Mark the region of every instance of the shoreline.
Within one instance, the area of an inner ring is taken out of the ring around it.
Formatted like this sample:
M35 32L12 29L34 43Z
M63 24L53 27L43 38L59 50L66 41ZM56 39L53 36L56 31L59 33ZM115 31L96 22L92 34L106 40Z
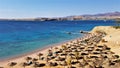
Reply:
M71 57L72 60L70 61L74 62L78 62L75 60L77 59L68 55L72 54L74 55L78 54L75 51L75 50L77 46L77 51L79 51L79 54L84 55L83 57L85 61L88 61L88 65L83 65L86 67L84 68L88 68L92 66L92 67L96 67L97 66L98 68L98 65L91 64L91 62L95 61L93 62L100 64L102 63L97 61L103 61L101 62L105 64L102 64L102 67L109 68L111 68L109 64L111 63L106 59L111 59L110 61L114 61L112 63L115 61L112 60L119 60L120 53L118 53L120 50L118 50L118 49L120 41L118 41L120 38L120 37L118 37L120 33L120 30L112 28L113 27L103 27L102 25L102 29L100 25L100 27L95 28L89 33L91 34L85 34L82 36L69 40L64 41L59 43L53 44L47 46L33 51L20 56L7 59L1 62L0 63L0 67L4 68L8 68L11 67L7 64L13 63L12 62L17 64L17 65L13 67L17 68L21 68L20 64L23 63L27 63L29 62L25 59L28 57L33 58L29 61L33 62L31 66L28 65L26 68L33 68L33 65L39 64L37 65L44 64L45 64L44 68L48 68L52 66L48 63L53 63L57 63L59 65L56 67L51 67L54 68L65 68L70 66L67 64L65 67L60 64L65 64L58 58L63 58L65 57L65 59L64 61L68 63L67 61L69 61L70 57ZM56 52L57 52L56 49L57 46L59 52L60 51L63 53L54 54L51 56L49 56L47 55L51 53L51 50L53 53ZM43 54L42 57L44 57L44 60L39 60L40 56L38 56L38 53L42 53ZM79 62L75 65L71 63L73 67L75 66L76 68L78 67L78 63L82 62L81 61L80 59ZM120 67L119 66L118 62L116 62L115 65L112 65L116 68ZM117 40L118 42L115 44L111 42L111 41L115 41ZM66 57L62 55L65 54L66 51L67 57ZM32 60L34 59L37 59L37 61ZM96 56L97 58L93 60L93 58L95 58ZM116 30L116 31L114 34L113 32ZM103 31L101 32L99 34L99 31ZM115 48L114 44L115 45L117 46ZM106 58L101 58L104 57L105 57L106 55ZM53 60L52 57L55 57ZM50 59L52 60L49 60L49 62L48 61L48 59ZM57 62L60 61L61 61L61 63ZM104 36L104 32L106 33ZM88 52L88 50L90 51L92 52ZM111 31L108 30L111 29ZM60 50L62 49L63 51ZM104 61L102 60L105 59ZM118 45L116 45L117 43ZM83 44L80 44L81 43ZM80 45L82 46L79 46ZM104 63L105 62L107 63Z
M5 64L5 65L10 62L13 61L17 61L19 59L24 59L26 57L36 55L39 53L43 53L52 47L58 47L62 45L71 41L76 41L78 39L85 37L87 34L83 34L82 36L69 40L68 40L61 42L53 44L48 45L44 47L37 49L38 50L33 50L33 51L22 54L10 57L11 58L0 59L0 64ZM89 35L90 34L88 34L88 35Z

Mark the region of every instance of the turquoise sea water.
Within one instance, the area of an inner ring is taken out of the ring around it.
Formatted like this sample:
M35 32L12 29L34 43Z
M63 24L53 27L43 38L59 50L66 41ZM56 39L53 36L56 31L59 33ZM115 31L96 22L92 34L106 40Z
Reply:
M79 37L80 37L83 35L78 32L81 30L89 31L91 30L96 26L104 26L115 25L114 21L104 21L100 20L102 21L49 21L45 22L35 21L0 21L0 59L7 58L21 54L22 54L33 51L37 49L42 48L51 44L59 43L64 41L73 39ZM66 33L68 32L72 32L72 34L70 35Z

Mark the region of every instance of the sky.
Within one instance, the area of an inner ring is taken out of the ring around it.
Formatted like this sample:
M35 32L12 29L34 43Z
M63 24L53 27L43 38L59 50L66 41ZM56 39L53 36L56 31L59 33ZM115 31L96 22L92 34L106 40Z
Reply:
M111 12L120 11L120 0L0 0L0 18L28 18L45 17L61 17L75 15L92 14L102 13Z

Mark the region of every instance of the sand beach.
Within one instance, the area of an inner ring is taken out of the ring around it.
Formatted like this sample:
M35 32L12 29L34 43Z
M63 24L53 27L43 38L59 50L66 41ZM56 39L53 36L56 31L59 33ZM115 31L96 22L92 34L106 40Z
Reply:
M120 68L120 57L119 59L120 53L120 29L116 29L110 26L97 26L88 34L81 38L79 38L62 43L55 45L46 47L42 49L26 54L12 58L3 60L0 60L0 68Z

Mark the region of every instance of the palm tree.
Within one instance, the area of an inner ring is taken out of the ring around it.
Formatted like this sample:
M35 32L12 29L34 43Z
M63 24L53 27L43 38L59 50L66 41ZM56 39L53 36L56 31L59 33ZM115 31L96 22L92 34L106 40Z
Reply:
M62 49L65 50L67 49L66 45L62 45Z
M69 55L67 58L67 63L68 67L71 67L71 57Z
M75 53L75 57L76 57L78 63L79 54L80 53L76 51Z

